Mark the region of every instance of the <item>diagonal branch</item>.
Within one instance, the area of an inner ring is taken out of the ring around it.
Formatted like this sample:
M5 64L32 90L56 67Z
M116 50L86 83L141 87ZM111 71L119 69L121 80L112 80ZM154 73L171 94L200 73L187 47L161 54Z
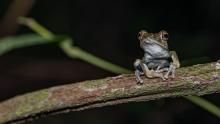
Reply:
M220 70L216 70L216 63L210 63L206 64L202 64L189 67L184 67L177 70L177 74L175 79L170 79L166 81L162 81L161 79L144 79L144 85L137 85L133 74L127 75L122 75L115 77L110 77L103 79L87 81L49 88L19 96L17 96L6 101L0 103L0 123L17 122L22 122L33 119L38 118L44 115L54 114L61 113L66 113L70 111L79 111L92 108L119 104L133 102L146 101L164 98L169 97L176 97L190 95L198 95L198 96L207 94L216 93L220 91Z

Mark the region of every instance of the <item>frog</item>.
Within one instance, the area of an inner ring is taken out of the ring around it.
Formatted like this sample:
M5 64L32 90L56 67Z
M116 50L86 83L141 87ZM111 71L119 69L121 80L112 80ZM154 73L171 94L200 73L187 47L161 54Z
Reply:
M166 30L162 30L157 33L150 33L145 30L141 30L138 34L138 39L140 43L140 47L144 50L144 55L142 59L136 59L134 63L133 64L134 66L137 83L143 84L143 79L140 77L143 75L150 79L153 78L160 78L163 80L167 80L171 74L172 78L175 78L175 70L180 67L180 62L177 53L174 51L169 51L168 44L169 35Z

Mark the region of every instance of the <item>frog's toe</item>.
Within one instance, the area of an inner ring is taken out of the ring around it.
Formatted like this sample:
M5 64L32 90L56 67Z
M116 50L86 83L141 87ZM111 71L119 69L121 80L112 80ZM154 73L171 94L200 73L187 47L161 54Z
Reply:
M163 80L167 80L166 79L163 74L164 73L159 73L155 72L154 77L159 77Z
M161 77L164 82L166 79L165 77Z
M168 71L164 76L165 79L168 79L169 77L170 72Z
M141 79L136 79L137 84L143 84L145 82Z
M169 77L167 73L164 77L165 79L169 79L167 78Z
M143 80L141 80L137 83L141 85L144 83Z
M172 78L175 78L175 73L172 73Z

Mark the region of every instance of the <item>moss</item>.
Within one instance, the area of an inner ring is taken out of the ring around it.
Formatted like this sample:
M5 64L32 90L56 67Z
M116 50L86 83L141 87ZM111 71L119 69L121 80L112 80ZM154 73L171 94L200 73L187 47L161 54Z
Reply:
M200 74L202 71L202 73L206 73L213 70L215 67L213 63L208 63L210 64L200 64L188 67L182 68L177 71L177 73L181 74L181 76L191 76Z
M220 70L216 70L217 72L218 77L220 77Z
M121 88L117 89L111 89L113 90L109 93L102 96L101 97L102 100L106 100L120 98L124 98L129 96L130 93L131 95L131 93L124 91L124 88Z
M213 76L212 75L214 74L210 73L205 73L207 74L202 74L198 76L200 78L204 80L208 80L213 79Z
M98 80L86 81L84 85L83 84L83 88L90 89L97 89L105 86L109 84L108 83L107 79L102 79Z
M25 115L29 113L34 113L41 110L47 106L51 106L46 103L48 102L45 102L49 96L49 92L46 90L42 90L42 91L30 94L27 94L27 95L23 101L22 99L22 101L19 105L16 111L15 112L16 115L18 116Z

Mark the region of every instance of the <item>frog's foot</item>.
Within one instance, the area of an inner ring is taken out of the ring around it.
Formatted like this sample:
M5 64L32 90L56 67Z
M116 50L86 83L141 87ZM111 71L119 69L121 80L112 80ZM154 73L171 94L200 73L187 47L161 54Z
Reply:
M135 74L137 83L143 84L143 81L140 76L143 74L143 73L138 70L135 70Z
M167 80L170 74L172 74L172 78L175 78L175 70L176 68L174 64L172 63L171 63L169 68L167 72L164 76Z
M152 77L158 77L162 79L162 80L166 80L163 74L164 73L153 71L152 70L152 75L151 73Z
M144 75L148 78L154 78L159 77L163 79L164 81L165 79L163 75L163 73L159 72L158 72L155 70L150 70L147 66L146 64L143 64L141 65L143 70ZM159 71L159 70L158 69L158 71Z
M162 72L159 72L163 70L158 70L158 72L154 70L147 70L145 74L146 77L151 78L157 78L158 77L164 80L165 80L165 79Z
M156 72L161 72L161 66L159 65L155 71Z
M164 82L166 79L163 75L162 73L160 76L160 77Z
M167 72L164 76L165 79L168 79L170 74L171 74L171 72ZM172 75L172 77L173 77L173 76Z
M175 72L176 68L173 68L172 71L172 78L175 78Z

